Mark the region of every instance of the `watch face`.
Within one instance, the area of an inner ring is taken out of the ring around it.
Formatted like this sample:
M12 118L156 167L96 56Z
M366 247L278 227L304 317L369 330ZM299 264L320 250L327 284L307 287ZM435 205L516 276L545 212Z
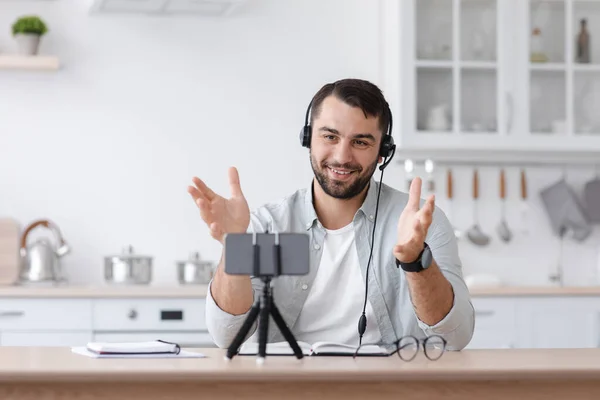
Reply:
M425 269L429 267L431 265L432 261L432 256L430 248L427 246L424 250L421 260L422 267Z

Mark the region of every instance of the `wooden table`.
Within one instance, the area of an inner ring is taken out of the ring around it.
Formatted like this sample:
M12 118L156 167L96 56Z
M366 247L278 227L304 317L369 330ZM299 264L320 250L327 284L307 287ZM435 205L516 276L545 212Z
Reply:
M301 399L358 399L362 400L381 399L474 399L481 400L504 399L520 400L551 399L600 399L600 349L474 350L446 353L439 361L429 362L422 354L408 364L396 357L384 358L315 357L298 360L292 357L268 357L264 365L256 365L254 356L239 356L230 361L223 360L224 349L193 349L209 357L200 359L94 359L74 354L67 348L0 347L0 399L56 400L61 399L178 399Z

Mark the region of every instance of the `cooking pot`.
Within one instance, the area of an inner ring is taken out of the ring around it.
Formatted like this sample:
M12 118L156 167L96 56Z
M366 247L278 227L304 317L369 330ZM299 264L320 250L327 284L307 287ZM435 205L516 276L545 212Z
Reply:
M106 282L113 284L149 284L152 279L153 257L141 255L134 254L133 246L129 246L123 249L121 255L113 255L105 257L105 267L104 269Z
M210 261L201 260L198 252L190 254L188 261L181 261L176 263L177 265L178 280L180 284L208 284L213 276L214 263Z

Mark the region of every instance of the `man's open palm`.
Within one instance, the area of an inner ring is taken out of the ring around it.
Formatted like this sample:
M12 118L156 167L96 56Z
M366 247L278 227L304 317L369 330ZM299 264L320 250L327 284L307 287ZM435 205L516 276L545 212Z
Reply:
M231 167L228 172L231 196L228 200L212 191L202 180L197 177L193 177L194 186L189 186L188 191L192 196L200 211L200 215L209 228L212 237L222 243L225 233L246 233L250 220L250 213L248 204L242 192L238 172L235 167Z
M408 201L398 221L398 232L397 243L393 250L394 255L400 262L412 262L416 260L423 249L426 236L432 221L432 217L435 206L434 202L435 197L431 194L421 208L420 205L421 188L422 182L420 178L414 178L411 183Z

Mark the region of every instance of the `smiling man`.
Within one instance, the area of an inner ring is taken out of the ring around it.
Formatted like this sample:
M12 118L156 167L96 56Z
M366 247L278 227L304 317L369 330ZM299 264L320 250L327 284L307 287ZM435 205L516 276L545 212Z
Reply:
M300 189L280 201L266 204L251 213L242 192L237 169L231 168L229 172L231 196L227 199L215 193L199 178L193 177L194 185L188 188L213 238L223 243L225 233L262 232L304 232L310 235L310 273L306 276L282 276L273 281L275 303L297 340L307 342L330 341L356 345L370 343L393 343L405 335L421 338L437 334L446 340L448 350L461 350L471 341L474 327L474 312L464 280L456 242L451 225L442 211L435 206L433 195L425 201L420 198L421 179L414 179L408 194L374 180L373 175L379 164L387 165L395 149L391 135L391 113L382 92L372 83L357 79L345 79L323 86L312 99L300 137L303 146L308 147L314 178L309 187ZM222 259L209 286L206 305L206 318L210 334L218 347L228 347L243 323L255 299L260 296L262 282L245 276L232 276L225 273ZM268 342L285 341L279 330L270 328Z

